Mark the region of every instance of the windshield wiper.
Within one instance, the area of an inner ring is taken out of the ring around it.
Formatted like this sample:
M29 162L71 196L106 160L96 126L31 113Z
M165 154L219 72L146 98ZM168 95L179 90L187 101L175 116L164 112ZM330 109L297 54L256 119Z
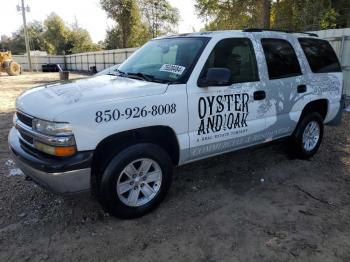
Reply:
M117 69L113 70L113 71L117 72L119 76L126 77L128 76L128 74L118 69Z
M112 71L115 71L118 75L119 76L124 77L135 78L141 80L149 81L153 81L154 77L154 76L141 73L142 72L134 73L127 73L122 71L118 69L116 69ZM109 75L117 75L114 73L109 73Z
M150 82L154 80L154 76L146 74L144 74L140 72L136 73L127 73L128 76L136 77L135 76L139 79L140 79Z
M168 80L157 78L155 76L138 72L139 73L127 73L129 77L130 76L135 76L139 78L150 82L154 82L158 83L169 84L173 82Z
M150 82L165 83L169 83L172 81L169 81L161 79L156 78L152 75L146 74L140 72L134 73L127 73L119 70L119 69L113 70L118 73L118 76L125 77L133 78Z

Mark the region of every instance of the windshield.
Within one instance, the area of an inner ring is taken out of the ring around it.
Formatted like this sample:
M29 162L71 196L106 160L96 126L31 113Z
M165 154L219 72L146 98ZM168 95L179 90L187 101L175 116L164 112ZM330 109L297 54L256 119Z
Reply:
M153 40L147 43L139 50L127 60L118 68L118 72L126 76L132 76L143 77L146 81L165 82L169 83L174 82L182 82L186 81L192 70L197 60L210 38L204 37L179 37L177 38L169 38Z

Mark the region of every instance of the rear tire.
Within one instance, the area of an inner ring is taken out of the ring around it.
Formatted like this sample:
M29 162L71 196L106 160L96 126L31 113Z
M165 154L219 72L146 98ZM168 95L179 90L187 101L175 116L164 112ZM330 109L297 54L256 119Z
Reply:
M165 197L170 187L172 179L172 162L166 151L160 147L152 144L144 143L140 143L129 147L121 151L113 157L106 167L102 175L99 193L101 205L112 215L124 219L136 218L144 215L150 212L158 206Z
M298 124L298 125L290 140L290 147L292 156L297 158L304 159L308 159L315 155L319 148L322 141L323 135L324 126L323 124L323 120L320 114L316 112L312 112L304 116Z
M16 76L20 74L21 70L21 68L19 64L13 61L12 60L6 68L6 71L9 76Z

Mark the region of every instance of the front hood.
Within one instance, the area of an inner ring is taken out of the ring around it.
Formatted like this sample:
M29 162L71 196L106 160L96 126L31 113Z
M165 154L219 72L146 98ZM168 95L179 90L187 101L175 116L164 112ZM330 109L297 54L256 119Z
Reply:
M167 84L154 83L122 77L106 75L93 77L61 83L51 84L37 87L27 91L17 98L16 104L16 108L23 112L36 117L48 120L54 120L54 117L65 111L72 110L79 107L88 106L99 103L104 103L113 100L129 99L143 96L147 96L161 94L166 92Z

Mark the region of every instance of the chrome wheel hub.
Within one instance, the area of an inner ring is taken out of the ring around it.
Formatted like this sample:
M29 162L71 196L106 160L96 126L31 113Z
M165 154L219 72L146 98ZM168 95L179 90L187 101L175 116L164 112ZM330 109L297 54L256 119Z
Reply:
M320 127L318 123L319 122L313 121L309 122L304 130L302 140L304 149L307 151L312 151L316 146L319 140L320 136Z
M155 197L159 191L162 181L162 172L160 167L157 162L151 159L146 158L142 158L134 161L130 163L124 168L119 177L117 183L116 187L117 193L119 198L125 205L134 207L144 205L151 201Z

